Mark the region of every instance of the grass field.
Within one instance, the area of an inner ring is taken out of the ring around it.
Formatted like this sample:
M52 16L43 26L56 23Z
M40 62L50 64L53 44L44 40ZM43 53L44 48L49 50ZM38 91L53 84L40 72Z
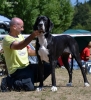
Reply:
M66 70L66 69L57 68L56 71L56 78L58 90L57 92L53 92L50 90L51 86L51 76L48 77L44 82L44 86L45 86L43 91L39 92L35 91L25 92L26 91L17 92L13 91L9 92L3 92L5 93L0 92L0 100L91 100L91 86L89 87L84 87L83 78L81 74L81 71L79 70L73 70L73 86L71 87L67 87L66 85L68 81L68 74ZM91 74L88 74L87 77L90 84L91 84ZM37 84L34 85L37 86L38 86L38 82ZM0 80L2 78L1 76Z

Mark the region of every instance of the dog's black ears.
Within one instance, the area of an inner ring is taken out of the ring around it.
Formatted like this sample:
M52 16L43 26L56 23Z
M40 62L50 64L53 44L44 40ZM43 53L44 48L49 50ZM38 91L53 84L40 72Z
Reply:
M49 32L53 29L54 25L52 21L47 17L48 19L49 31L48 29Z
M48 17L44 16L45 17L49 20L48 21L47 32L50 32L54 26L50 19ZM38 30L38 25L39 19L42 17L40 16L38 17L37 18L34 24L33 29L34 30Z

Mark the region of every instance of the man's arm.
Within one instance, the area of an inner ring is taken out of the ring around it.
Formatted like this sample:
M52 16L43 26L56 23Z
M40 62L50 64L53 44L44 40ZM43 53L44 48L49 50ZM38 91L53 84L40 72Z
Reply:
M34 31L33 33L24 40L20 42L16 42L16 41L12 43L11 48L11 49L15 49L16 50L22 49L28 45L34 38L40 34L39 31Z

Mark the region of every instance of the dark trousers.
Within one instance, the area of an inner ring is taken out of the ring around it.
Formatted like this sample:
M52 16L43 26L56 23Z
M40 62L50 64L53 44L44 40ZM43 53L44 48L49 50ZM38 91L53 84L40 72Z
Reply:
M11 85L15 83L14 82L16 82L16 84L20 85L21 84L19 80L23 80L23 84L26 80L25 80L23 79L27 79L27 81L31 82L29 84L30 89L28 90L34 90L34 83L39 82L39 75L38 64L31 64L25 68L21 69L19 69L14 73L9 76L12 76L7 78L8 82L7 80L8 84L9 85L7 86L12 87ZM51 73L51 68L49 64L48 63L44 63L44 81ZM9 80L13 79L12 80L12 81Z

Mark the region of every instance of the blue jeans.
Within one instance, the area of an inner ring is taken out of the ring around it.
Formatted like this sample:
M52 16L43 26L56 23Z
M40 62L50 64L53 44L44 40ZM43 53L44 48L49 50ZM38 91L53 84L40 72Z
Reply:
M11 88L14 84L15 86L15 84L20 86L22 84L21 81L23 81L23 83L27 81L29 84L28 83L29 89L30 90L34 90L34 83L39 82L39 75L38 64L31 64L25 68L21 69L19 69L14 73L9 76L11 77L8 76L7 80L8 86ZM49 64L45 63L44 66L44 81L51 73L51 68Z

